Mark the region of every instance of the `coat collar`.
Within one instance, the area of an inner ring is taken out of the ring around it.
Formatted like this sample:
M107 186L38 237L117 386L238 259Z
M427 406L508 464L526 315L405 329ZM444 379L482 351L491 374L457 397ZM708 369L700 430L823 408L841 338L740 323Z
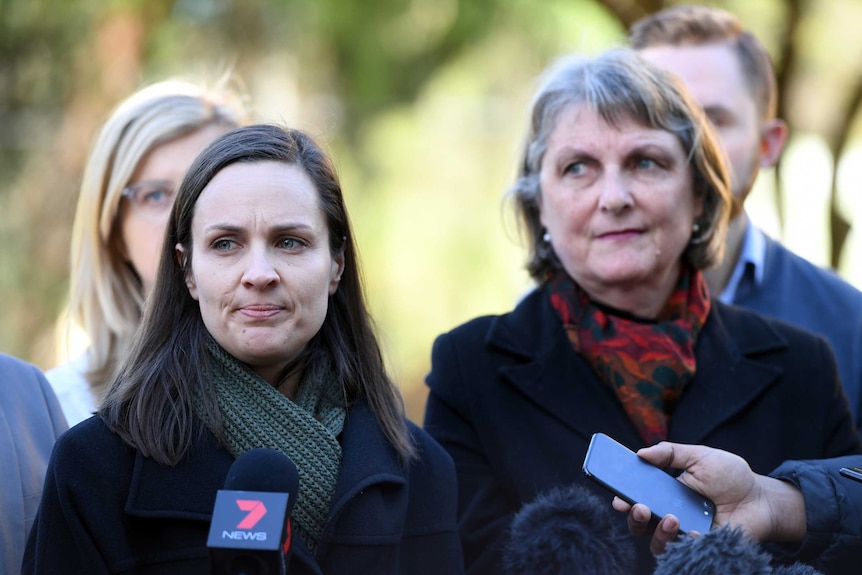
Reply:
M490 348L514 358L516 362L508 362L498 370L501 378L568 427L587 438L596 431L611 430L622 443L633 446L643 444L621 405L611 390L599 381L590 367L572 348L558 316L551 306L546 290L540 287L527 296L511 313L498 317L490 326L486 340ZM713 300L710 314L697 342L696 355L698 370L682 397L670 425L670 440L698 443L717 427L741 411L766 389L778 381L781 372L776 366L759 361L757 355L787 348L787 342L769 321Z
M220 447L212 433L203 433L184 460L174 467L165 467L136 451L134 465L125 510L131 516L180 518L207 521L211 519L216 492L222 488L229 469L234 459L226 450ZM341 469L333 499L333 515L356 493L371 484L382 482L406 483L405 473L396 453L386 439L367 403L359 402L349 408L341 436L343 456Z

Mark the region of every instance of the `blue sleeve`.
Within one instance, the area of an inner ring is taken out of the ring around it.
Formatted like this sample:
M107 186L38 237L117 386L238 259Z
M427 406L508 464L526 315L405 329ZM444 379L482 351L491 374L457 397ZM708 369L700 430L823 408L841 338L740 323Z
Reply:
M769 475L787 481L797 486L802 492L805 502L807 534L802 544L794 549L780 548L794 560L806 562L823 571L832 574L859 574L862 554L862 483L841 475L839 470L843 467L862 467L862 454L829 459L785 462Z

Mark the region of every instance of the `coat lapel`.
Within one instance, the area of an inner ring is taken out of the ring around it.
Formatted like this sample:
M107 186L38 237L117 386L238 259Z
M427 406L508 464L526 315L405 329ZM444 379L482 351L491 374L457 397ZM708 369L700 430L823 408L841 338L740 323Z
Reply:
M133 472L125 511L132 516L159 518L179 518L210 522L217 490L222 489L229 469L234 459L227 451L221 448L211 434L204 433L200 441L190 451L188 457L175 467L169 468L160 465L136 452ZM343 452L341 471L336 487L329 518L323 532L317 552L317 556L323 556L339 517L351 499L373 484L388 483L403 486L407 481L397 454L387 441L366 402L359 402L349 408L341 437ZM305 545L297 538L293 545L293 561L300 560L311 572L320 573L319 568Z
M397 454L385 437L373 413L367 403L360 402L349 407L341 438L343 458L339 477L333 497L331 524L335 516L349 499L358 492L375 483L391 483L401 485L406 485L406 478Z
M613 429L618 440L629 445L638 445L640 441L634 428L612 391L600 382L591 368L574 350L563 328L561 320L551 306L546 293L541 287L533 291L512 313L500 317L489 329L488 344L520 361L505 364L498 369L501 379L516 388L530 401L560 421L579 435L587 439L595 432ZM626 431L620 437L620 429Z
M234 459L227 451L221 448L211 434L205 432L198 443L190 451L188 457L175 467L165 467L137 452L125 512L137 516L162 517L180 517L210 521L216 490L222 489L229 469ZM355 493L372 483L387 482L405 484L406 480L397 455L386 440L367 403L359 402L349 408L342 435L343 458L341 471L333 498L333 509L341 505Z
M175 467L169 468L160 465L137 452L126 508L127 513L138 516L181 517L208 521L211 517L216 491L223 488L225 478L234 459L227 451L219 447L211 434L205 433L200 443L190 450L188 457ZM406 480L397 455L383 435L370 408L363 401L349 408L342 435L343 462L333 499L333 510L341 507L352 495L373 483L384 482L405 484Z
M773 365L758 361L756 356L786 348L788 343L769 323L751 314L713 300L710 316L698 339L696 352L697 362L697 373L687 387L671 419L669 440L687 443L702 443L711 432L742 412L769 388L780 380L781 370Z
M498 368L501 379L516 388L529 400L585 438L597 431L612 430L617 440L629 446L642 445L642 441L612 390L600 382L590 367L573 349L544 291L540 288L529 295L512 313L500 316L489 329L488 344L516 359ZM754 322L750 313L737 310L714 300L710 316L699 337L696 352L698 371L687 387L671 419L668 439L689 443L699 443L718 427L741 412L780 379L780 369L757 360L757 355L785 348L788 344L769 323L758 318Z
M320 538L317 556L321 557L325 555L341 516L352 500L373 486L381 484L390 484L396 487L404 487L407 483L404 471L400 463L398 455L386 439L372 411L366 402L361 401L349 407L341 436L342 454L342 462L339 476L333 496L329 517Z
M225 450L219 447L214 437L208 433L204 433L197 444L190 449L188 457L174 467L164 467L150 458L146 458L136 449L134 467L125 510L129 515L144 517L166 517L192 519L207 521L211 519L216 491L223 488L225 478L234 458Z

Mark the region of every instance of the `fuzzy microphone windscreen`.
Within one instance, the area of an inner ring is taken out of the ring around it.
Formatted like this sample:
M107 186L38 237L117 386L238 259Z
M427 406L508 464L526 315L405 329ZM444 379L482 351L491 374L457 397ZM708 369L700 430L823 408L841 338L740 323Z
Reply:
M698 537L685 536L681 539L668 544L665 552L657 558L657 565L653 575L772 575L771 557L760 548L758 544L745 536L741 528L722 527L705 533Z
M811 566L800 563L796 563L792 565L776 567L773 570L773 575L823 575L823 573Z
M634 572L635 554L633 539L614 516L615 512L607 502L603 502L584 487L573 484L548 491L523 507L513 520L503 554L503 566L506 573L512 575L556 575L571 574L594 575L620 575Z

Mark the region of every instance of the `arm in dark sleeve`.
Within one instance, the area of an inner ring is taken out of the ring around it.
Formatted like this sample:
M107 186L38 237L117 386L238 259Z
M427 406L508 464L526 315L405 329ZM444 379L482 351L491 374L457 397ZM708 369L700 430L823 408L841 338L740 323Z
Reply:
M410 497L406 530L402 547L402 572L419 575L426 574L430 575L443 574L460 575L464 573L463 560L457 526L457 483L454 465L448 453L423 431L411 425L419 457L411 462L409 471Z
M775 546L794 560L804 561L829 574L859 574L862 552L862 483L840 475L840 467L862 466L862 454L829 459L785 462L769 475L791 483L801 489L805 502L807 534L801 545L790 548L786 546Z
M840 379L834 354L826 341L820 338L818 347L822 360L822 377L829 383L827 387L829 395L825 414L827 443L824 447L824 457L836 457L855 454L862 454L862 440L856 428Z
M458 480L458 505L459 529L467 573L472 575L499 573L500 549L518 505L507 497L487 456L487 451L479 431L475 426L475 410L483 407L472 392L470 382L465 380L462 362L470 361L455 344L451 336L445 335L438 338L433 346L431 371L426 380L430 390L425 415L424 426L427 432L446 449L454 461Z
M25 550L22 575L39 574L49 575L60 573L71 575L100 575L109 573L108 567L101 557L82 516L87 505L76 493L76 484L82 480L80 472L81 462L76 461L74 444L67 433L58 440L49 462L42 497L36 519L30 532Z
M846 389L854 388L852 393L848 393L848 398L852 403L850 407L855 416L855 424L858 430L862 431L862 354L858 353L854 353L851 358L852 362L852 381L846 382L842 382ZM854 332L852 349L857 350L862 349L862 317L856 324Z

